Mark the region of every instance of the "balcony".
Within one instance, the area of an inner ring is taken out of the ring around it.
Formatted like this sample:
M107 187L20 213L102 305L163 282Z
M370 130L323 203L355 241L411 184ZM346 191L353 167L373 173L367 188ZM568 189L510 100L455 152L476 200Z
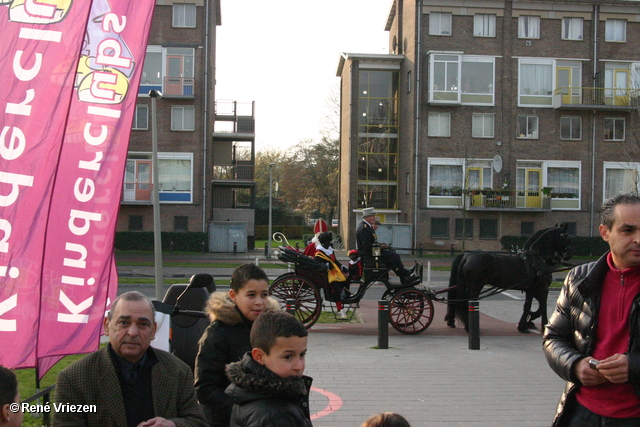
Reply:
M551 211L552 194L550 192L536 191L494 190L469 190L464 193L465 209L471 211Z
M164 77L164 91L163 96L167 97L176 98L194 98L194 77Z
M561 87L554 91L553 98L553 107L556 109L577 109L623 111L637 109L640 104L640 89L606 88Z
M215 165L213 168L213 172L212 181L254 181L254 175L255 165Z

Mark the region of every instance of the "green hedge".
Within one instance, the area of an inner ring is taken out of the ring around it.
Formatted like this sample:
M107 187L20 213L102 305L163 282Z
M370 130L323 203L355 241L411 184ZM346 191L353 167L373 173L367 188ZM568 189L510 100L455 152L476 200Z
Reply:
M207 250L208 240L207 234L202 232L161 232L162 247L163 251L200 252L203 250L203 241L205 245L205 250ZM135 250L146 251L150 251L154 250L154 237L153 232L117 232L115 236L115 249L125 251Z
M571 254L574 256L599 256L605 253L609 248L608 244L599 236L595 237L585 237L575 236L571 238ZM504 236L500 239L503 250L510 250L514 247L522 248L528 237L524 236Z

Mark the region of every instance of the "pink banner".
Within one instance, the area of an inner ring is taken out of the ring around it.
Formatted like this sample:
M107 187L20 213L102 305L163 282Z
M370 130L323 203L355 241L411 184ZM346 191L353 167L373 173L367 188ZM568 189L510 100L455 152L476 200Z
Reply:
M67 14L59 23L28 27L50 30L54 24L61 40L76 40L62 51L62 43L29 39L21 44L30 55L17 62L28 72L38 64L37 52L42 52L42 78L27 80L13 73L23 24L13 24L11 10L19 2L32 14L35 6L47 11L43 0L15 0L0 17L11 22L11 26L3 24L3 42L0 48L0 78L10 90L2 98L17 111L29 109L30 115L4 114L0 166L0 231L0 287L0 364L14 368L40 366L42 375L62 355L88 352L96 349L106 306L118 289L112 247L127 154L128 141L155 0L130 0L58 1L55 15ZM17 127L24 133L23 140L15 135ZM17 35L6 34L9 28Z

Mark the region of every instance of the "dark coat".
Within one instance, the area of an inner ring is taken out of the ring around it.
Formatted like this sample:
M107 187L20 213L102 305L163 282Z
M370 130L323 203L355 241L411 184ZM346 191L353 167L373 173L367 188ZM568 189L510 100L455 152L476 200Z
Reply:
M371 225L367 222L363 220L358 226L356 232L356 239L359 252L361 256L368 257L372 256L372 248L374 243L377 243L377 237Z
M543 349L550 367L562 378L567 381L564 392L559 401L553 426L560 426L566 423L565 415L575 401L575 393L580 385L573 371L575 363L591 354L596 344L595 329L600 303L600 296L603 280L609 268L607 262L608 252L597 261L579 266L571 270L559 295L556 308L545 329L543 340ZM629 370L629 381L640 396L640 294L634 300L630 317Z
M240 362L230 364L227 368L227 373L232 382L225 392L230 396L234 403L230 427L312 427L309 409L309 395L312 379L306 376L282 378L253 360L250 353L247 353Z
M55 393L56 403L67 403L77 405L95 405L96 412L61 412L54 415L53 426L68 426L99 427L108 426L127 427L127 422L123 397L116 370L108 352L108 346L86 356L63 369L58 376ZM152 379L154 415L171 420L178 426L207 427L202 409L196 398L191 370L186 364L174 356L161 350L153 349L159 361L152 368Z
M241 360L246 352L251 351L250 338L250 333L252 322L245 318L237 309L235 304L228 296L228 292L215 292L210 297L207 303L206 310L212 322L205 331L199 342L199 350L195 364L195 386L199 402L204 405L207 418L212 426L228 427L233 403L229 397L225 394L225 390L230 383L225 373L225 368L227 364ZM270 298L269 310L279 310L279 306L276 300Z

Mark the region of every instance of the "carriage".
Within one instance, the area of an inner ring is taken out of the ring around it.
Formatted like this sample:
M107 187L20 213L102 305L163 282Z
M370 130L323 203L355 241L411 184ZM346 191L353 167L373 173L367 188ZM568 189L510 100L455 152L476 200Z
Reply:
M405 334L417 334L427 329L433 320L434 311L432 299L437 299L434 292L426 288L421 289L422 277L422 264L416 262L415 271L420 280L415 283L403 284L390 282L389 270L375 252L373 257L363 259L363 276L361 280L353 281L346 287L349 291L337 291L328 281L327 269L325 264L307 256L288 246L280 246L277 255L280 260L294 266L294 271L284 273L274 280L269 289L271 296L277 299L284 308L288 299L295 300L295 315L309 329L319 318L323 308L323 302L342 303L349 309L352 317L368 289L376 283L382 283L387 287L381 299L389 300L389 316L391 325L398 331ZM278 242L287 239L280 235L280 240L274 236Z

